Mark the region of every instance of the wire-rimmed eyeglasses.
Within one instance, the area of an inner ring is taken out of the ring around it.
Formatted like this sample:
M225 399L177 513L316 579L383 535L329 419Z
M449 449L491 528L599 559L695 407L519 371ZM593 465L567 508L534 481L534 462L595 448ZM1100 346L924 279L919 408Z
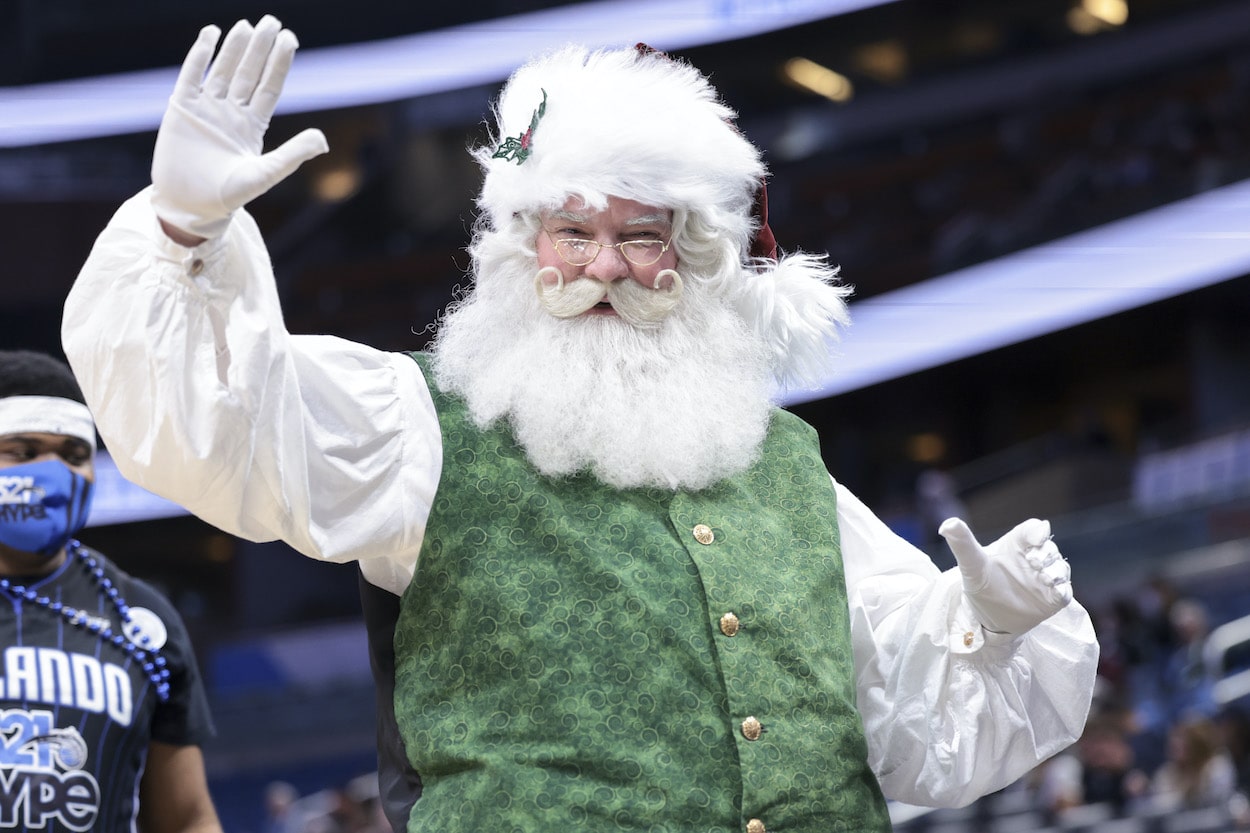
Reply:
M610 244L587 238L556 238L544 230L551 241L558 256L569 265L578 267L587 266L595 260L603 248L617 249L626 260L637 266L649 266L657 262L665 253L671 245L671 240L645 239L631 240Z

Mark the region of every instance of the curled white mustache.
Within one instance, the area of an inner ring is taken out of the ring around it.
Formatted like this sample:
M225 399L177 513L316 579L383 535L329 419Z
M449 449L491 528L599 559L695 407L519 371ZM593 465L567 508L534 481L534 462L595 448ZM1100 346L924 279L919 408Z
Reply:
M561 271L555 267L549 266L539 270L535 277L535 289L546 312L558 318L572 318L584 313L606 298L616 313L632 326L643 329L656 329L677 305L683 295L683 281L678 273L671 269L661 270L656 276L653 289L628 278L606 283L593 278L579 278L566 284ZM548 286L542 279L549 272L556 276L556 284ZM664 278L670 278L669 286L661 288Z

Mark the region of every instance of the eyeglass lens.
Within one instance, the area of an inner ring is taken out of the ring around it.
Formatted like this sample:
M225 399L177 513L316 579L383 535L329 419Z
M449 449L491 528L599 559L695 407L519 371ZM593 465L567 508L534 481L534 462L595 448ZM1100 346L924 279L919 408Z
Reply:
M627 241L609 246L596 241L573 238L563 238L555 241L556 252L571 265L583 266L593 262L603 247L617 248L626 259L635 265L644 266L657 262L664 252L666 247L663 241L655 240L645 240Z

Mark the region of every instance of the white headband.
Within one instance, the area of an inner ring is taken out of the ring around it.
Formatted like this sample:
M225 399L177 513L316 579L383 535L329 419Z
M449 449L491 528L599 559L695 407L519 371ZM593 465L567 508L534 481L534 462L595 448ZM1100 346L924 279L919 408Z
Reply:
M89 409L81 403L63 397L28 395L18 395L0 399L0 436L21 433L47 433L71 436L85 441L91 446L93 453L96 449L96 431Z

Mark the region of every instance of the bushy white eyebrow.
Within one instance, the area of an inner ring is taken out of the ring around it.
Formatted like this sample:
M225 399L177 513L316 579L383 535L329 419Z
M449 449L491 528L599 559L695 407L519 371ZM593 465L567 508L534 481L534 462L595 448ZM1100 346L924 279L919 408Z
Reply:
M669 225L671 221L665 212L635 217L624 222L627 227L633 227L651 225ZM565 210L559 209L551 211L548 215L550 219L561 220L581 225L586 224L589 220L589 216Z
M669 217L665 214L654 214L636 217L626 221L625 226L662 225L667 226L670 222Z

